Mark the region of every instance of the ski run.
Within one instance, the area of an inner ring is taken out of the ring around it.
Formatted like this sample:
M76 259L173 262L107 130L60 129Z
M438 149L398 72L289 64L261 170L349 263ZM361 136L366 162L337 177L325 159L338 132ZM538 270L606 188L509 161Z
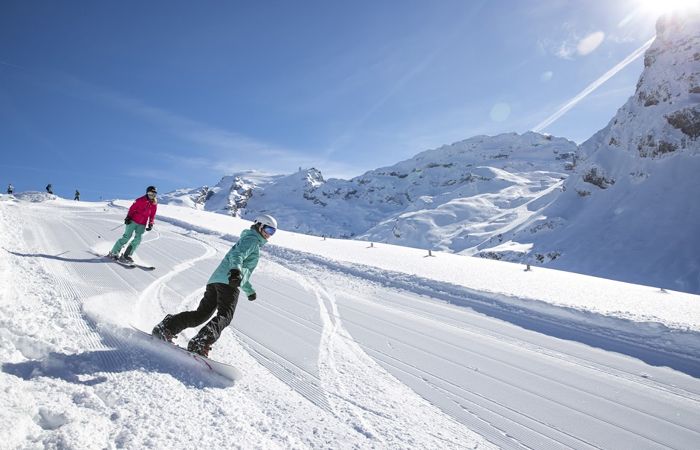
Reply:
M260 264L252 279L259 298L251 303L241 296L233 321L210 352L211 359L234 365L243 375L232 382L141 337L131 326L148 331L166 314L197 306L210 273L250 222L218 214L161 204L154 230L145 234L135 262L158 269L151 271L123 267L101 258L118 238L129 201L77 203L37 194L0 197L0 449L117 449L261 448L368 449L569 448L694 449L700 444L700 296L630 284L523 265L360 241L325 239L280 230L261 251ZM184 347L197 329L188 329L176 341Z

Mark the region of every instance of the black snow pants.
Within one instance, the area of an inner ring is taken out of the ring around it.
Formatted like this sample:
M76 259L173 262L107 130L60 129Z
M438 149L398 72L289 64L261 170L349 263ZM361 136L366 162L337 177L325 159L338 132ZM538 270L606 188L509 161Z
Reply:
M173 334L177 334L187 328L198 326L207 320L216 312L216 316L211 319L205 326L201 328L196 337L209 345L213 344L219 338L221 333L232 321L239 295L239 289L223 283L211 283L206 286L206 290L196 310L182 312L170 317L165 326Z

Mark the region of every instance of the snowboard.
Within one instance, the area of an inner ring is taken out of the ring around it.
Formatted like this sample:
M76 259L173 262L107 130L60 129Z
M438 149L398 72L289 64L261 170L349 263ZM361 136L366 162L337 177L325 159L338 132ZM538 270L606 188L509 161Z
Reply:
M232 381L238 380L242 377L242 373L235 367L231 365L217 361L211 359L189 351L181 347L176 344L167 342L141 330L133 325L131 326L140 336L170 349L174 349L182 354L194 359L202 368L210 372L215 373L223 377Z

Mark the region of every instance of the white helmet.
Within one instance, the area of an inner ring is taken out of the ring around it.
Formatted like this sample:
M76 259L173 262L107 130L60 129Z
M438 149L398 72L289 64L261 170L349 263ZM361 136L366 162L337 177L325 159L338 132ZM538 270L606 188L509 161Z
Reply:
M255 219L255 223L260 223L260 224L269 226L274 228L277 229L277 222L275 218L270 215L266 214L260 214L262 215L258 215Z

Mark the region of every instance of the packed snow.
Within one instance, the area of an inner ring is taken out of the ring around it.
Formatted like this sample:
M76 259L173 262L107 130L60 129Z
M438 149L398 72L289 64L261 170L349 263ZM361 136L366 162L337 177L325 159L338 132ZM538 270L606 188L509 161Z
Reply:
M150 330L165 314L196 307L210 273L250 221L187 207L160 205L154 230L146 235L134 258L139 262L158 267L153 271L126 268L94 255L106 253L122 231L128 200L96 203L70 201L38 193L0 196L0 390L0 439L3 448L378 448L694 448L700 440L700 296L650 286L636 285L519 264L369 242L326 238L286 232L284 223L263 249L261 262L252 279L259 298L254 303L241 298L233 322L213 348L211 358L235 365L244 375L232 382L166 352L131 328ZM182 346L197 331L192 328L177 338ZM516 244L502 243L503 251L526 251Z

